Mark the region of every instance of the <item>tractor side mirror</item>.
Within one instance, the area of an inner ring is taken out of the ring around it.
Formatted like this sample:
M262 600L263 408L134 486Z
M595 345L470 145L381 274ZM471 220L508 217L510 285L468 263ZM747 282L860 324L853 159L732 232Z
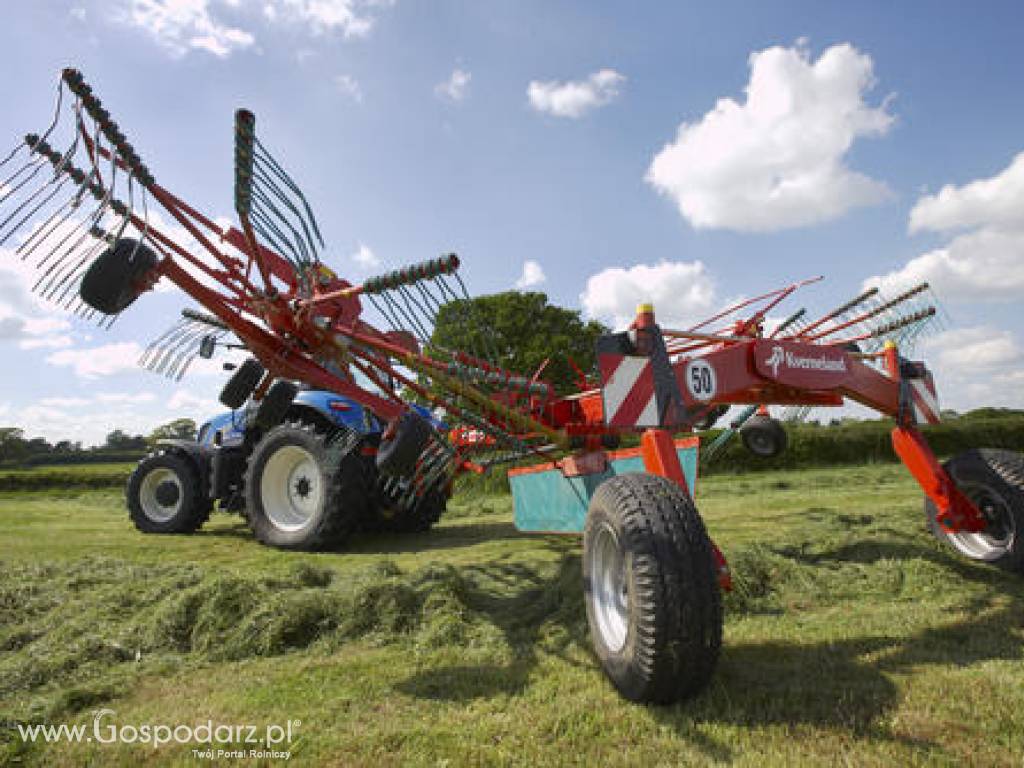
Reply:
M216 343L216 336L209 334L202 337L199 347L199 356L204 359L211 359L215 351Z

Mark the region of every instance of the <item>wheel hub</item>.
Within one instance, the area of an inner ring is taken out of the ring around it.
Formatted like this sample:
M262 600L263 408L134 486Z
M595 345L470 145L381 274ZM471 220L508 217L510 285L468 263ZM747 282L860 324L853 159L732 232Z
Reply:
M169 521L180 511L183 498L181 480L176 472L172 469L165 466L154 468L145 475L140 485L138 500L144 514L151 520L158 523L165 523Z
M960 488L980 511L986 522L985 530L978 532L964 532L948 534L952 544L965 555L976 560L995 560L1002 556L1012 547L1016 533L1013 516L1007 502L992 488L985 485L970 483L961 483Z
M596 619L595 623L604 645L612 652L619 652L625 645L628 632L630 597L626 558L614 530L607 524L599 529L596 535L589 579L591 587L589 595L592 613Z
M172 481L163 481L157 487L154 495L156 500L161 506L170 507L174 505L180 496L180 492L177 484Z
M308 525L321 510L326 496L317 457L304 447L297 445L284 445L272 453L264 466L260 482L261 496L265 515L271 524L283 531L297 531Z

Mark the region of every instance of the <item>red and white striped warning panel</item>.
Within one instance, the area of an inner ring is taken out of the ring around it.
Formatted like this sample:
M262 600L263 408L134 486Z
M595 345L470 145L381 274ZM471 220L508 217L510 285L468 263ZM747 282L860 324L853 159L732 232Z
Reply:
M921 423L937 424L941 421L939 404L933 378L930 372L922 378L909 379L911 400L916 423Z
M599 356L599 368L601 375L605 422L608 426L625 427L657 427L659 419L653 372L650 358L641 356L627 356L604 354Z

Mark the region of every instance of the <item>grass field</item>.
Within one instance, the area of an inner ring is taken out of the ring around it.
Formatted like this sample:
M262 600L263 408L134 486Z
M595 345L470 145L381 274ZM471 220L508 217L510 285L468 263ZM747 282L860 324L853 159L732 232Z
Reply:
M112 709L109 724L268 724L299 720L290 749L297 764L386 765L671 765L733 763L739 765L1023 765L1024 757L1024 579L962 561L923 533L920 493L901 466L875 466L706 478L696 499L711 532L732 563L738 588L728 596L724 652L712 684L700 698L671 708L638 707L617 698L590 653L581 595L578 539L519 535L512 526L509 496L464 495L433 533L406 538L360 537L345 553L287 554L257 545L237 518L217 514L201 533L188 537L141 536L128 524L119 491L81 489L0 493L0 763L125 765L194 763L190 745L23 744L14 727L19 723L88 723L99 706Z

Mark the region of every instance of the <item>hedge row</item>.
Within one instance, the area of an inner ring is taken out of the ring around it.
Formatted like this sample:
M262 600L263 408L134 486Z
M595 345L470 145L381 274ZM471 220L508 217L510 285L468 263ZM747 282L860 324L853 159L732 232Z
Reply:
M872 463L885 463L899 461L893 451L890 434L894 424L890 421L848 422L840 425L822 426L809 424L787 425L789 444L785 453L768 461L754 456L744 449L738 435L723 452L705 467L707 473L750 471ZM984 447L1024 451L1024 417L1008 416L982 419L956 419L921 429L934 453L940 457L948 457L968 449ZM711 439L717 433L708 433Z
M738 435L723 452L701 470L706 474L872 463L890 463L898 460L893 452L890 437L892 423L888 421L862 421L829 426L802 424L786 426L790 445L781 456L768 460L758 458L744 450ZM1019 451L1024 450L1024 416L1012 415L987 418L958 419L923 428L928 441L938 457L946 457L974 447L1002 448ZM77 488L81 489L123 487L132 464L107 467L41 467L30 470L0 471L0 491L41 490L51 488ZM480 493L507 492L508 484L504 466L481 477L468 473L458 479L458 491ZM106 464L118 460L135 461L138 455L102 454ZM717 429L701 435L706 445L720 433Z
M890 435L894 424L888 420L850 422L827 426L812 424L785 425L789 440L787 451L771 460L759 458L745 450L738 434L721 453L701 468L703 474L775 470L871 463L891 463L899 460L893 452ZM936 455L945 458L971 448L984 447L1024 451L1024 415L993 415L992 417L956 419L923 428L923 432ZM496 469L485 476L468 475L459 479L457 487L460 491L483 493L508 491L508 483L504 471ZM710 444L723 430L711 430L701 434L703 446Z
M111 466L46 467L27 470L12 470L0 471L0 491L28 491L62 489L91 489L120 488L124 486L134 463L124 463Z
M62 454L58 453L39 454L28 457L23 463L24 466L37 466L93 464L100 464L130 462L136 462L146 455L146 451L127 451L99 450L93 451Z

